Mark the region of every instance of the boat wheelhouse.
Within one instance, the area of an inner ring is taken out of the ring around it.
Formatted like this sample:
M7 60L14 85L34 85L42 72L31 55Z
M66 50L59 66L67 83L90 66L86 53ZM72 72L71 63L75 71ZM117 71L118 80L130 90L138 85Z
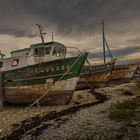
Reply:
M4 71L13 70L19 68L28 66L33 65L44 62L49 61L65 58L66 56L67 51L66 47L62 44L58 42L47 42L49 43L41 44L43 43L34 44L32 45L28 48L23 49L14 51L11 52L11 57L3 59L0 59L0 71Z

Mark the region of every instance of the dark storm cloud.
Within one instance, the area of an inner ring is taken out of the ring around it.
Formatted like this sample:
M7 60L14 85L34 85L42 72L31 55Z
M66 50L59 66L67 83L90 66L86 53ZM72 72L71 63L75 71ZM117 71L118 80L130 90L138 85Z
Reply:
M37 34L31 30L33 26L37 23L46 24L48 28L52 26L56 27L57 31L56 32L60 34L69 36L78 35L86 35L95 34L101 31L101 25L100 25L102 17L106 18L105 19L107 24L113 28L116 33L123 33L128 31L131 26L131 22L137 21L137 23L139 19L140 7L139 9L140 1L138 0L4 0L0 2L0 20L1 18L0 27L0 34L8 34L18 36L27 36L31 37Z
M31 32L25 29L20 28L22 29L20 29L11 27L12 28L3 29L5 28L0 29L0 34L5 34L14 35L15 37L26 36L30 37L34 37L37 35L35 34L34 34Z

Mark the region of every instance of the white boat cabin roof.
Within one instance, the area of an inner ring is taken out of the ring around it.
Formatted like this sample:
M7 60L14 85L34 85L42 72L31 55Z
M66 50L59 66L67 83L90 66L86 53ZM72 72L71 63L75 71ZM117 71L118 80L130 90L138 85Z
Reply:
M31 56L31 50L34 50L32 51L33 55L32 53L33 56L35 53L44 53L48 54L52 52L54 54L58 52L62 52L60 53L65 52L66 54L66 47L62 44L58 42L49 42L42 44L43 43L32 44L29 48L19 49L21 50L16 50L11 52L11 57L15 57L20 56L29 55L29 52Z
M50 61L64 58L66 57L66 53L67 51L66 46L58 42L49 42L45 43L39 43L31 45L29 48L26 48L10 52L11 56L12 57L7 58L3 58L1 54L0 63L0 71L6 71L15 69L25 67L31 65L38 64L38 63Z

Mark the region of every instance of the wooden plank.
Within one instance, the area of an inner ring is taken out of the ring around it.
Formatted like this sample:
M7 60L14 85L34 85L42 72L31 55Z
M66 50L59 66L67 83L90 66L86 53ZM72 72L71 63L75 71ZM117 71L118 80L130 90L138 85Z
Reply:
M3 82L2 84L3 78L3 74L4 73L0 72L0 110L4 109L3 108Z

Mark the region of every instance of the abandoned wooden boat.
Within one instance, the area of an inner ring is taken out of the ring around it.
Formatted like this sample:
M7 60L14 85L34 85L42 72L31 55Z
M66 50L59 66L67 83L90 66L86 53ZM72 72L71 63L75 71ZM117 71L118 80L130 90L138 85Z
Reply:
M113 66L109 77L108 84L113 83L115 84L120 83L129 82L131 81L138 66L138 64L129 64L129 63L127 64L123 63L123 61L121 61L122 63L120 64L117 63L120 61L116 61L118 59L113 59L115 60L114 66ZM109 52L109 55L112 59L113 57L113 56L110 50L108 45L103 30L103 34L104 37L103 37L105 41L102 41L104 42L102 43L106 45L103 45L103 46L107 45L106 46ZM105 46L104 48L103 50L104 54L104 62L106 61ZM104 30L104 20L103 22L103 29Z
M115 60L118 60L114 58L112 54L108 44L105 37L104 26L104 21L102 21L103 37L103 51L104 61L104 65L106 62L106 52L105 48L107 48L109 56L114 63L114 65L112 65L112 67L111 72L108 78L108 84L113 83L113 82L117 84L117 80L120 83L121 80L121 83L128 82L130 82L131 81L138 66L138 64L128 64L130 63L126 64L122 62L124 61L120 61L123 63L119 64L117 63L120 62Z
M93 88L103 87L108 85L112 83L117 84L118 81L120 83L129 82L131 81L138 66L138 64L123 64L119 65L114 63L116 63L116 59L113 56L110 49L105 37L104 25L104 21L102 21L102 28L103 46L103 50L104 64L96 65L96 66L94 65L84 66L83 71L80 75L80 79L76 88L77 89L83 89L88 87ZM106 49L107 47L108 54L111 59L111 61L110 62L106 62Z
M55 105L68 104L71 100L76 86L79 79L79 75L84 64L87 58L88 52L84 51L77 56L67 58L67 47L62 44L58 42L53 42L55 41L45 43L41 26L39 26L42 41L43 42L31 45L29 48L13 51L11 53L11 58L3 58L3 55L1 55L0 64L0 70L3 74L3 82L4 98L4 102L12 104L30 104L34 102L40 98L39 103L45 105Z
M90 87L94 88L106 86L106 82L109 80L112 69L114 67L115 61L114 57L113 57L109 48L107 42L105 38L104 27L104 21L102 24L102 28L103 44L103 50L104 58L104 62L103 64L95 65L90 65L89 63L89 66L84 66L81 74L80 75L80 79L76 88L76 89L80 90L79 89L89 88ZM106 45L109 53L110 58L111 56L111 61L107 62L106 63L105 52L105 47Z
M80 75L80 78L76 88L76 89L80 90L79 89L89 88L93 87L92 88L102 87L106 85L106 83L109 79L111 73L112 65L110 62L109 64L107 64L93 65L89 67L90 66L84 66Z

